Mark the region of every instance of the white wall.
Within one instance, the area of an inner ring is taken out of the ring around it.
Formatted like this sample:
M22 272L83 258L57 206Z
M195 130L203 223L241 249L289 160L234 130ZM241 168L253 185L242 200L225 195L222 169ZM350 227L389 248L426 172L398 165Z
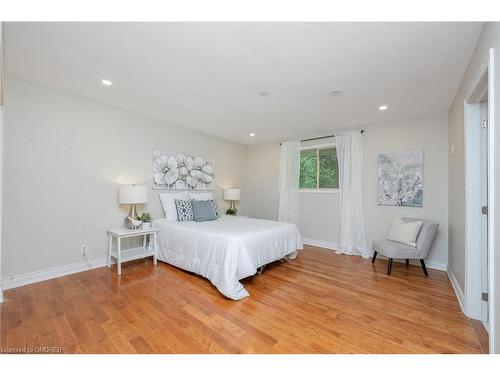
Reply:
M279 188L278 189L279 179L280 149L279 143L266 144L256 145L248 148L247 181L247 211L251 216L265 219L276 220L278 216Z
M298 225L303 236L308 239L318 240L326 246L332 247L336 247L338 243L339 219L340 202L338 193L315 193L301 192L299 196L299 221Z
M464 131L464 103L465 97L480 67L488 56L488 49L498 44L498 25L493 23L485 23L474 52L449 112L449 148L450 152L448 172L449 176L449 219L450 225L449 240L450 244L449 261L449 267L461 289L465 291L465 154ZM453 146L454 154L450 153Z
M404 216L424 218L434 220L441 224L428 258L429 267L433 264L446 266L448 258L448 204L447 199L448 191L447 187L448 181L446 172L448 163L447 151L448 147L447 116L441 115L432 117L417 118L375 127L376 128L367 127L363 136L363 191L364 197L366 230L369 241L378 238L383 238L388 231L395 216ZM424 156L424 199L423 208L377 206L376 199L377 157L379 153L411 150L423 150Z
M461 291L465 291L465 160L464 127L464 100L481 66L487 58L490 48L496 48L496 65L493 69L496 76L496 102L488 105L494 104L497 116L494 130L497 155L494 159L497 163L500 159L500 122L498 117L500 112L500 24L488 22L484 26L466 71L449 111L449 140L450 158L448 171L449 179L449 220L450 224L449 241L450 245L449 258L449 270L456 280ZM494 287L495 315L492 319L496 327L496 335L491 350L496 353L500 353L500 281L500 261L500 230L495 232L495 255L496 261L493 262L495 278ZM494 178L496 185L495 198L500 196L500 173L498 167ZM496 198L495 207L491 207L497 221L500 217L500 199ZM453 146L454 154L450 153Z
M241 212L245 213L247 148L242 146L129 112L7 77L5 104L5 135L3 231L3 278L75 263L83 261L79 246L89 244L89 259L106 257L106 228L121 226L129 208L118 206L116 176L122 176L134 183L146 183L151 186L151 156L153 148L174 152L196 154L215 159L217 191L221 208L225 209L227 204L221 200L223 187L241 187L242 193ZM162 212L157 191L149 190L149 205L139 208L152 210L154 217L162 217Z
M3 185L3 149L4 151L3 142L3 97L4 65L4 53L3 26L4 28L3 22L0 22L0 303L3 302L3 290L1 282L2 278L2 207L3 193L2 189Z
M413 119L385 124L366 126L363 138L363 187L366 229L369 242L378 238L384 238L395 216L410 216L437 220L440 224L440 229L428 259L429 265L442 268L447 266L448 240L447 159L448 138L447 127L447 116L443 115ZM390 207L376 206L376 171L377 155L380 153L410 150L424 150L424 208ZM248 200L249 204L248 211L251 216L273 219L277 219L278 190L279 143L250 147L248 158ZM338 241L338 215L339 203L337 194L301 193L299 204L299 229L304 237L335 245ZM250 183L251 179L260 181L257 187Z
M2 279L2 231L3 233L2 226L2 215L3 193L3 148L4 150L3 143L3 112L4 114L2 102L0 105L0 303L3 302L3 290L1 281ZM1 39L1 30L0 32L0 41ZM1 29L1 23L0 25L0 31Z
M278 214L279 192L278 186L279 182L280 143L268 143L249 147L248 154L247 177L247 200L248 206L247 211L250 216L264 219L277 220ZM338 226L338 194L312 193L301 193L299 204L300 215L298 224L303 236L327 242L336 242ZM325 225L326 220L331 225Z

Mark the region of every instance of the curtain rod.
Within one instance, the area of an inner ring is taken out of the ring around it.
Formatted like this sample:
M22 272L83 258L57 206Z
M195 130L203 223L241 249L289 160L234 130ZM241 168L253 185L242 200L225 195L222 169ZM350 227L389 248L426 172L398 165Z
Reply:
M334 135L327 135L329 136L324 136L312 138L300 140L300 142L312 141L317 140L329 138L332 138L336 136ZM364 132L364 130L360 130L361 134L365 133ZM282 144L281 142L280 145Z

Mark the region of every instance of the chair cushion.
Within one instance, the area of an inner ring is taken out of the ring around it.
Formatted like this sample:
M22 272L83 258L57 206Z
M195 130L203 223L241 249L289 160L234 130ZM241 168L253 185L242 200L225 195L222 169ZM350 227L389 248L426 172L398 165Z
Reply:
M372 244L372 249L378 253L385 256L389 258L404 259L421 259L423 252L415 247L407 245L397 242L389 240L375 240Z
M417 239L417 248L424 250L428 253L430 249L432 243L437 233L439 227L439 223L427 220L423 220L423 224L421 230ZM405 220L405 218L402 219Z

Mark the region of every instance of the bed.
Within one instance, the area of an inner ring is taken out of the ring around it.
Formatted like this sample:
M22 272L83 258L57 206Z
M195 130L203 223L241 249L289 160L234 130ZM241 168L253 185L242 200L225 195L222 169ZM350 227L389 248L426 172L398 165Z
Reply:
M158 236L158 259L179 268L199 274L210 280L215 287L225 296L234 300L240 300L250 295L238 280L254 275L260 267L283 258L290 259L295 259L298 250L303 248L301 236L296 226L292 224L273 221L222 215L218 220L202 222L181 222L158 219L154 221L154 225L160 229Z

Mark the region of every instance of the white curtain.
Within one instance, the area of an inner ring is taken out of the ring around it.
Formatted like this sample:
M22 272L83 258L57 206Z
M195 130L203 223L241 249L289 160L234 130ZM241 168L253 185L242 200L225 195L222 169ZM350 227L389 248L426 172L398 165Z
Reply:
M372 253L367 244L364 222L364 217L362 199L362 154L361 147L362 137L360 131L354 131L335 135L339 172L340 204L340 223L339 244L338 253L353 255L359 255L366 258L370 257Z
M281 146L279 177L279 213L278 220L281 221L297 224L298 218L299 181L300 165L300 141L293 141L289 142L283 142Z

